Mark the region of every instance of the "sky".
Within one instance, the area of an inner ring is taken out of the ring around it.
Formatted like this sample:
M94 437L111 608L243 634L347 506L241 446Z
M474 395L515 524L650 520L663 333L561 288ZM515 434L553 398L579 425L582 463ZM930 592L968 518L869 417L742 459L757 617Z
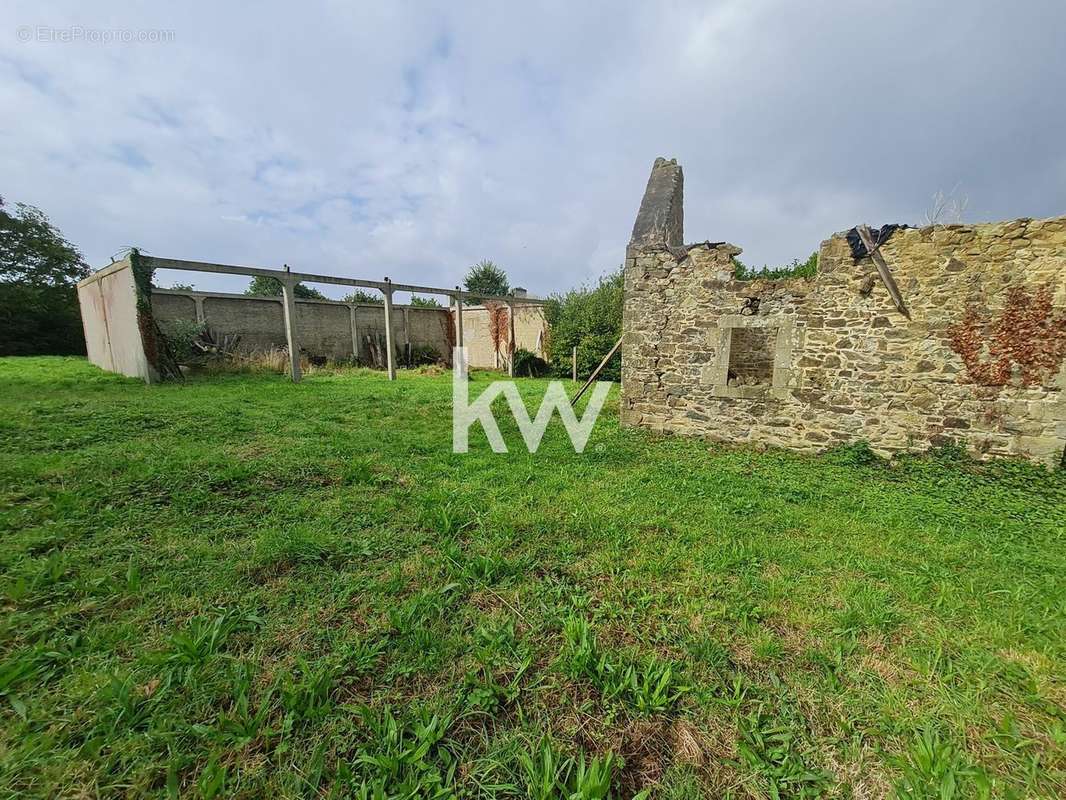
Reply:
M491 259L506 269L512 282L542 296L594 281L619 267L654 158L677 158L685 170L685 241L728 241L743 248L746 263L777 265L810 255L823 239L856 223L922 222L938 191L966 202L961 218L968 222L1066 214L1066 4L1060 0L901 2L746 0L687 2L381 2L223 3L5 2L0 7L0 197L41 207L95 269L130 246L165 257L238 264L450 287L478 260ZM207 290L240 291L242 278L169 272L156 283L188 282ZM319 286L330 297L344 290Z

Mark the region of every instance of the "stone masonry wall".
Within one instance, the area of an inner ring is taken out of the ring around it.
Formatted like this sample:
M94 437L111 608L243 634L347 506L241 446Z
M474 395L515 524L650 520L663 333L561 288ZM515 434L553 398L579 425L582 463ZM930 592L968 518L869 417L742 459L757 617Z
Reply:
M622 400L622 423L727 442L755 442L812 451L863 439L883 455L955 442L980 455L1017 455L1051 464L1061 462L1066 437L1066 217L987 224L934 226L896 231L881 248L910 313L909 319L896 309L869 256L855 262L844 234L836 234L821 244L818 274L812 279L738 281L734 274L735 245L708 242L679 247L680 220L656 237L636 230L626 258ZM656 162L645 203L659 171L678 172L669 208L680 209L680 166ZM768 381L747 379L769 347L773 360ZM762 331L764 346L753 351L744 342L760 341L736 332L748 329ZM639 218L666 219L668 215L644 213Z

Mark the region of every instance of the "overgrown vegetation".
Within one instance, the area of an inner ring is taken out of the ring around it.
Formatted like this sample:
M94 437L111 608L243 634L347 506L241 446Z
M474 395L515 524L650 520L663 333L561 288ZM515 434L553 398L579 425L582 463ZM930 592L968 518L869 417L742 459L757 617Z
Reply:
M442 308L441 304L435 297L424 297L416 295L412 295L409 302L412 307L431 308Z
M160 322L159 327L176 361L180 364L189 364L194 361L203 360L203 353L196 345L197 340L203 335L206 329L206 325L191 319L174 319Z
M517 377L544 377L549 373L550 367L548 363L534 353L523 348L517 348L514 354L514 372Z
M384 296L379 292L369 292L358 289L343 297L344 302L356 304L367 304L384 305Z
M805 260L794 259L790 264L777 267L772 267L765 265L760 269L749 266L736 257L732 258L736 269L734 275L737 280L751 280L758 279L777 280L793 278L813 278L817 273L819 256L817 250Z
M1005 304L994 321L990 314L971 305L967 306L960 322L949 327L947 333L952 349L962 358L968 379L981 386L1002 387L1014 379L1023 386L1039 385L1055 374L1066 357L1066 312L1055 313L1052 288L1045 284L1031 289L1021 284L1008 287Z
M280 279L268 276L254 276L243 294L249 295L270 296L281 296L284 291ZM296 298L305 299L328 299L319 290L297 283L294 288L293 293Z
M0 196L0 355L85 354L85 345L76 290L76 282L88 276L89 270L77 248L65 239L43 212L33 206L17 203L13 213Z
M311 371L299 386L275 375L220 375L155 387L101 372L79 359L0 359L0 594L0 795L9 796L613 798L627 800L643 790L655 797L1060 797L1066 781L1062 614L1066 593L1066 475L1016 463L974 464L952 449L887 463L860 444L819 457L725 448L618 427L612 400L582 455L574 454L557 420L533 457L509 416L498 415L510 454L494 455L477 428L467 456L451 453L451 376L402 371L394 383L369 370ZM530 407L540 400L545 381L517 381ZM499 375L474 372L474 397Z
M550 297L544 311L550 326L549 360L554 372L561 377L571 376L573 348L577 347L578 378L587 378L610 351L622 334L623 293L624 283L623 272L619 270L600 279L595 286L585 286ZM601 375L602 380L620 380L621 355L617 354L605 367Z

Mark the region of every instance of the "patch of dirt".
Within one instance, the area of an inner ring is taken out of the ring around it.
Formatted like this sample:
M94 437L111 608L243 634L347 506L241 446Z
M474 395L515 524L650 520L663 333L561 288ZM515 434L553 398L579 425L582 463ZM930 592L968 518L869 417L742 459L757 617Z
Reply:
M675 764L688 766L696 772L710 792L708 796L718 797L739 787L740 783L730 762L737 757L735 730L730 727L715 724L703 730L689 720L659 716L630 719L612 726L602 725L600 719L586 717L575 732L574 741L586 752L602 754L609 751L621 757L625 763L615 779L619 797L631 797L643 789L654 789L659 786L666 771Z
M673 752L670 740L670 723L662 717L633 720L622 728L613 730L607 741L607 748L621 756L625 764L614 780L620 796L631 797L641 790L658 785L664 773L673 761Z
M823 763L827 770L833 774L838 781L849 789L854 800L881 800L892 796L892 785L880 759L872 750L865 748L857 759L844 762L838 761L836 751L826 750L821 753Z
M274 453L275 449L262 443L254 442L228 446L224 448L224 452L228 455L243 460L252 460L262 458Z

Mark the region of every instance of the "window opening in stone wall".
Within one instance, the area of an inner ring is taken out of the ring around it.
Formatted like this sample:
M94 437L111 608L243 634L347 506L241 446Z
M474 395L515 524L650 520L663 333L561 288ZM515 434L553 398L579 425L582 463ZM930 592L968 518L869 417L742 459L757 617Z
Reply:
M774 358L777 335L777 329L766 327L738 327L732 329L730 334L728 386L770 386L773 378Z

